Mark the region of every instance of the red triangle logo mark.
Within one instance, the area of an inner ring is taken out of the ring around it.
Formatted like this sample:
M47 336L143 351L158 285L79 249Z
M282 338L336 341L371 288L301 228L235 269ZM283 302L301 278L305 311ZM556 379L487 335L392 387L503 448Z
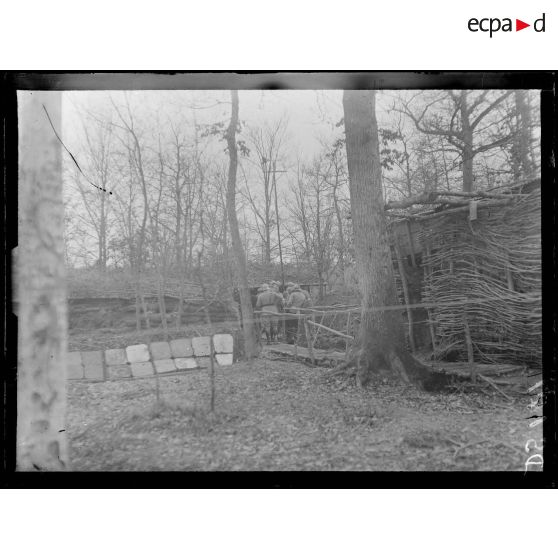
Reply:
M523 20L516 19L516 31L519 31L526 28L530 26L531 25L522 21Z

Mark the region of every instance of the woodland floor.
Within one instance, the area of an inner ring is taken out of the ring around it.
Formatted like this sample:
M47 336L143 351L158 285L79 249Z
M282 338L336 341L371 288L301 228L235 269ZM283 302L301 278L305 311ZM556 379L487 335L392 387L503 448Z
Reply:
M357 388L352 377L328 375L328 370L292 362L262 358L249 363L242 362L216 371L216 408L213 414L208 412L209 384L207 370L195 371L186 375L160 378L162 403L156 404L154 379L142 379L96 383L70 382L68 388L68 429L72 469L82 471L316 470L417 471L523 471L526 459L525 444L530 438L541 439L542 427L529 428L529 397L519 396L510 402L489 387L458 386L452 391L444 393L424 393L395 381L379 378L364 389Z

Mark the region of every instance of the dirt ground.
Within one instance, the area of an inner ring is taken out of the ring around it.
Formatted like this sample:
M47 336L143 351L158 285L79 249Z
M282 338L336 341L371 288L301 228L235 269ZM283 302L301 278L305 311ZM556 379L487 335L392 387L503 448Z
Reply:
M529 439L541 440L542 427L529 428L529 398L519 396L512 403L487 386L474 390L457 387L453 392L432 394L383 378L359 390L351 377L331 375L326 369L309 367L298 363L261 358L251 363L240 363L216 371L216 406L214 414L209 412L209 381L207 371L195 371L185 375L160 378L161 402L156 404L154 379L148 379L95 383L73 382L68 385L68 428L72 469L80 471L315 470L410 471L449 471L524 470L527 457L525 446Z

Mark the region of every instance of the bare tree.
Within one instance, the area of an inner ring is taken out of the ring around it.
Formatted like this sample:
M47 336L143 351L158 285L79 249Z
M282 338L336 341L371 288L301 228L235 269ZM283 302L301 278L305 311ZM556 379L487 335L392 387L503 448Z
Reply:
M304 190L300 192L300 196L306 208L305 212L307 220L306 226L312 266L315 270L320 285L319 292L320 299L324 297L323 283L329 279L329 274L332 268L335 246L332 204L332 191L326 179L332 164L323 154L315 158L310 166L306 167L304 172L305 182Z
M130 174L139 182L143 198L141 224L138 231L137 240L134 246L134 265L136 300L136 321L139 326L140 304L148 329L150 326L150 322L141 282L145 264L145 247L149 208L148 187L146 173L144 165L144 148L142 144L128 97L126 95L124 108L119 108L111 97L111 102L120 122L112 124L124 132L124 136L119 138L128 155Z
M297 171L296 182L290 184L290 194L288 197L287 206L295 223L293 229L287 228L290 235L292 246L292 250L298 260L302 260L305 264L311 261L310 223L308 214L309 210L305 187L305 173L304 168L300 160L297 163Z
M464 90L460 91L435 92L427 101L423 93L417 93L409 100L401 100L401 106L393 108L408 116L421 133L441 137L457 150L462 164L462 191L467 192L474 191L473 161L476 155L501 147L509 143L515 134L509 127L509 111L499 114L498 110L513 92L491 92L487 90L476 93ZM418 97L424 101L421 107L417 108L413 106Z
M106 271L108 256L108 249L110 230L111 207L110 203L111 189L110 185L112 172L111 163L112 139L112 125L108 124L95 124L91 121L84 125L84 132L87 148L87 157L92 180L99 188L93 188L89 185L84 187L78 175L78 186L88 213L92 219L92 224L98 237L98 268L102 271ZM90 128L94 126L95 138L90 132Z
M174 266L178 275L178 305L175 324L176 329L181 326L184 303L185 279L187 268L187 251L189 235L187 234L192 201L192 186L190 172L192 163L185 153L186 149L185 140L182 133L170 121L169 126L172 136L170 147L171 151L167 160L166 164L170 185L169 192L171 201L174 205Z
M248 280L245 255L241 240L236 210L236 179L238 163L238 156L236 140L236 134L239 123L239 106L238 91L232 90L231 95L232 106L231 113L231 119L225 136L227 143L229 155L229 165L227 195L227 210L233 249L235 256L235 268L240 297L240 301L243 324L245 357L250 358L257 357L258 347L253 319L253 311Z
M250 187L247 181L245 192L255 217L256 229L262 241L263 247L263 263L270 264L272 257L272 244L273 230L277 225L278 216L277 204L275 204L277 162L281 155L281 149L285 136L287 123L286 119L282 118L273 124L267 124L260 128L252 128L249 133L251 147L256 156L256 163L263 188L257 187ZM261 196L256 195L254 191L261 192Z
M332 200L337 224L337 237L338 265L342 276L344 276L346 255L348 250L348 246L345 232L344 217L348 209L348 193L346 190L348 184L346 152L342 141L336 141L331 149L326 149L326 158L330 161L330 165L324 177L325 182L331 187Z
M113 216L111 200L115 174L113 164L112 127L109 120L105 122L99 119L88 116L82 122L84 145L81 151L83 155L80 160L84 175L67 156L65 162L65 184L69 184L70 188L66 190L65 203L74 206L75 213L70 216L68 224L78 230L80 235L85 236L85 242L80 242L80 250L82 255L90 252L94 244L97 252L91 255L94 259L94 265L102 272L106 271L112 234ZM76 208L75 190L81 203ZM76 239L74 235L74 244Z

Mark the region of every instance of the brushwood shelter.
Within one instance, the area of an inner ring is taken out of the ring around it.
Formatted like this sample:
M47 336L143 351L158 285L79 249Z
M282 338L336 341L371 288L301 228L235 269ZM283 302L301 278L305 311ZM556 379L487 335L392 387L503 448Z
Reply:
M399 298L406 311L410 349L430 348L437 359L519 363L540 369L542 365L541 221L540 178L532 178L480 192L431 192L412 198L386 204L389 222L392 253Z

